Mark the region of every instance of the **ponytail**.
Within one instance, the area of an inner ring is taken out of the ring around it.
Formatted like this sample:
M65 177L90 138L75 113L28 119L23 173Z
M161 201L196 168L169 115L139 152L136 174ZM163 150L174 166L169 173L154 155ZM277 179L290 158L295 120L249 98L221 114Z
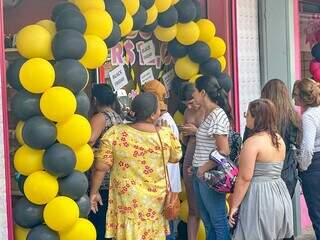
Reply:
M200 76L196 81L196 88L200 91L204 90L208 96L211 101L215 103L224 110L228 117L231 122L233 120L231 110L228 99L228 96L225 90L219 85L218 81L215 77L211 76Z

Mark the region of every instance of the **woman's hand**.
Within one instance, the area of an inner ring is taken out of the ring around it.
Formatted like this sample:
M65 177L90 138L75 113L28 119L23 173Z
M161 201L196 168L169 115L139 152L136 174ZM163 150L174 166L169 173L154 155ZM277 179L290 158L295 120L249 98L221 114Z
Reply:
M231 208L229 212L229 223L230 227L232 227L236 224L238 216L238 210L240 209L236 208Z
M197 177L201 179L205 178L204 177L204 174L207 170L208 169L204 166L202 166L198 168L197 173Z
M186 136L191 136L195 135L197 131L197 127L193 124L189 123L186 124L181 126L180 128L182 132L183 135Z
M91 211L92 211L96 214L98 211L98 205L99 203L102 207L103 204L101 196L99 192L95 193L91 193L90 196L90 205Z

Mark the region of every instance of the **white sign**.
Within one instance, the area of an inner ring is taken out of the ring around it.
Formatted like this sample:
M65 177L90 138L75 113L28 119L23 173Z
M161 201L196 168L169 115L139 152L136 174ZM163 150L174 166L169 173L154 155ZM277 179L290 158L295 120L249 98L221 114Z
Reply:
M142 59L145 65L146 64L152 62L156 57L155 52L155 48L154 44L152 40L150 40L141 45L140 50Z
M115 90L116 91L120 89L128 84L128 80L124 69L123 65L121 65L117 67L116 68L109 72L109 76L113 86Z
M141 86L142 86L148 82L152 80L154 80L154 77L153 73L152 68L149 68L149 69L145 71L143 73L142 72L140 76L140 80Z
M175 76L174 70L172 68L171 70L167 72L164 75L163 73L162 79L165 85L168 90L171 89L172 82Z

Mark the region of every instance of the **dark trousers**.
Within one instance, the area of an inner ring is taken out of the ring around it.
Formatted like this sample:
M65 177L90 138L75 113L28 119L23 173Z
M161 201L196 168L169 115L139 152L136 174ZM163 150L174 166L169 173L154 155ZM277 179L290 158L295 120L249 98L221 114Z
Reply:
M302 188L308 209L308 212L313 225L317 240L320 240L320 185L319 187L320 181L320 152L316 152L312 160L312 163L307 170L299 173L299 176L301 180Z
M99 211L95 214L92 212L91 211L88 217L88 218L94 225L96 229L97 235L97 240L105 240L106 226L106 217L108 205L108 190L100 190L101 198L102 198L103 206L99 205L98 210Z

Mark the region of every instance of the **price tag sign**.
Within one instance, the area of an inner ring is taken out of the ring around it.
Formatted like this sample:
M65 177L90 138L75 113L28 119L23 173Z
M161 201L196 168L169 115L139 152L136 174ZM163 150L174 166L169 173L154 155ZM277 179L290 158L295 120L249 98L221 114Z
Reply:
M141 85L142 86L148 82L152 80L154 80L154 76L153 73L152 68L150 68L148 69L142 73L141 73L140 77L140 81Z
M128 84L128 80L124 69L123 65L121 65L117 67L116 68L109 72L109 76L112 84L115 90L116 91L122 88Z
M142 59L145 65L146 64L152 62L156 57L155 52L155 48L154 44L152 40L145 42L142 46L141 44L140 50L142 58Z
M167 72L164 75L163 73L162 79L167 89L170 90L171 88L172 82L175 76L174 70L172 68L171 70Z

